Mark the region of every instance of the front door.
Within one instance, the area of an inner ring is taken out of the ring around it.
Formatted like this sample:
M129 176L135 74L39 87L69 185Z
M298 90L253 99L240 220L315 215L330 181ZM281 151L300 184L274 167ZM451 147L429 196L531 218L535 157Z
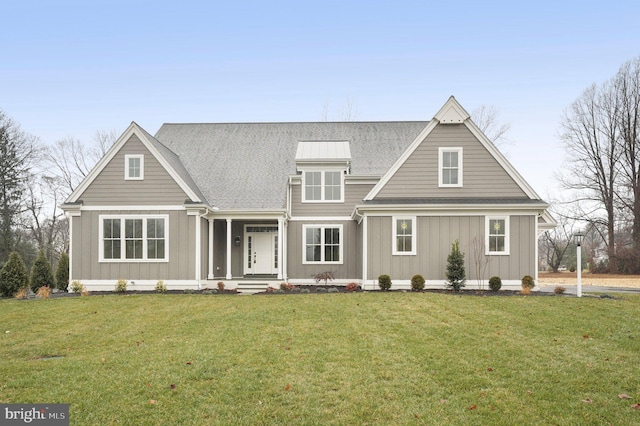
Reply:
M248 226L245 231L245 251L244 273L253 275L258 274L277 274L277 227L275 232L273 232L273 227L266 227Z

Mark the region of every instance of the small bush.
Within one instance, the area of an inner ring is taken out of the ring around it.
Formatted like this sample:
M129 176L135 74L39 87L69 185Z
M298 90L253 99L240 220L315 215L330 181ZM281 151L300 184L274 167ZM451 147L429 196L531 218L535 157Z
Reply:
M324 271L326 272L321 272L313 276L316 283L320 283L318 282L323 281L326 286L328 281L332 281L336 278L335 277L334 273L331 271Z
M528 287L522 287L521 294L526 295L530 295L532 293L532 289Z
M272 293L276 291L276 288L269 286L266 290L267 293Z
M55 274L56 286L59 290L67 291L69 284L69 257L67 253L62 253L57 265Z
M284 282L280 284L280 289L286 292L289 291L293 290L295 287L294 285Z
M310 290L307 288L302 288L300 291L300 293L310 293Z
M23 287L16 292L15 297L17 299L27 299L28 297L29 291L28 287Z
M522 278L521 283L523 289L527 288L530 290L534 288L535 286L535 282L533 278L529 275L526 275Z
M318 287L316 290L317 293L326 293L327 291L327 289L323 287Z
M570 265L569 271L573 273L574 272L576 271L576 268L573 264L571 267Z
M421 291L424 289L425 285L425 280L423 276L419 274L415 274L411 279L411 285L412 291Z
M80 294L82 295L80 296L89 296L90 294L91 293L87 290L83 288L83 289Z
M51 288L47 286L42 286L37 290L36 295L37 298L42 298L47 299L50 297L51 293Z
M491 291L498 291L500 290L502 285L501 278L497 276L494 276L489 279L489 287Z
M127 290L127 281L123 279L119 279L116 284L115 287L114 291L117 293L125 293Z
M221 281L217 283L217 287L220 292L224 292L225 287L225 283Z
M21 289L29 286L29 275L23 260L17 252L12 252L8 260L0 271L0 296L12 297Z
M86 291L85 287L80 281L76 280L74 280L71 284L71 291L74 293L81 293L85 291Z
M560 295L565 293L566 292L566 288L561 286L556 286L554 289L554 293Z
M447 279L447 286L457 292L466 285L466 273L464 265L464 253L460 251L458 239L451 244L451 251L447 259L446 275Z
M328 293L337 293L340 291L337 288L333 287L332 287L328 289Z
M216 289L206 289L202 291L203 296L204 295L208 295L217 294L218 292L218 290Z
M284 294L285 292L286 291L282 289L279 289L275 290L275 293L278 294Z
M50 264L45 256L44 251L40 250L31 270L31 277L30 282L32 291L36 293L40 287L45 286L50 288L50 289L55 287L55 282L53 272Z
M160 280L156 283L155 290L158 293L164 293L167 291L167 287L162 280Z
M358 283L354 282L351 282L346 285L346 290L349 292L354 292L359 290L360 289L360 285Z
M378 277L378 282L379 286L382 291L387 291L391 288L392 283L391 279L389 275L383 274Z

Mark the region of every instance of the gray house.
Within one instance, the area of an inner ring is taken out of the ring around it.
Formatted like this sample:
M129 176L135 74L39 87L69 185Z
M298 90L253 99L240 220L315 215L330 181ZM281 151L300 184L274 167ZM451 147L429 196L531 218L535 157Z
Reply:
M500 275L504 288L519 287L523 275L537 276L537 234L554 225L545 203L470 119L468 114L452 96L429 122L341 122L209 124L164 124L154 137L133 122L62 206L70 222L70 279L81 281L88 290L112 290L118 278L128 280L129 289L152 290L160 279L171 289L213 288L221 280L227 288L249 290L277 286L284 281L294 284L314 283L313 276L323 271L333 271L337 285L356 282L368 289L376 288L379 274L390 274L394 288L409 288L412 275L423 274L428 287L444 287L446 262L452 242L458 239L467 263L468 287L475 288L478 280ZM473 252L489 262L481 277L476 277Z

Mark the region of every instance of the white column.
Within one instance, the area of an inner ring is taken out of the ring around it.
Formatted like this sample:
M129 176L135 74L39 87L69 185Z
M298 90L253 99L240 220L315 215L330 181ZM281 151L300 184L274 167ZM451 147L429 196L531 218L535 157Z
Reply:
M226 262L226 280L232 280L231 265L231 261L232 239L232 219L226 219L227 225L227 239Z
M283 232L284 221L281 217L278 221L278 254L277 252L278 260L278 272L277 279L283 279L283 243L284 245Z
M367 250L368 242L368 225L367 216L365 215L362 220L361 224L362 228L362 245L363 243L362 251L362 279L363 283L362 288L365 289L366 287L367 274L368 262L368 254Z
M214 219L208 219L208 272L207 279L211 280L214 279L213 265L214 253Z
M69 232L69 278L67 292L71 292L71 285L73 278L73 221L73 215L67 215L68 220Z
M578 243L577 248L577 297L582 297L581 275L582 275L581 254L581 245L582 244Z
M197 284L197 288L200 289L201 287L200 278L201 280L201 255L201 219L200 215L194 216L196 222L195 225L195 258L195 279Z

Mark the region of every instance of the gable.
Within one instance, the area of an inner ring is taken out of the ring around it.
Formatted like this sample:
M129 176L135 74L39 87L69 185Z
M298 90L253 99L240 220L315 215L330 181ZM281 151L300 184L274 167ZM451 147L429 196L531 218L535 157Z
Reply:
M86 205L182 205L188 196L175 181L136 134L132 134L95 177L90 184L78 197ZM126 155L142 155L144 160L144 180L125 180L125 159Z
M376 195L374 199L387 198L529 198L516 181L510 176L496 159L468 128L465 124L437 124L419 144L408 158L402 163ZM439 187L439 148L462 148L462 166L464 182L463 187Z

